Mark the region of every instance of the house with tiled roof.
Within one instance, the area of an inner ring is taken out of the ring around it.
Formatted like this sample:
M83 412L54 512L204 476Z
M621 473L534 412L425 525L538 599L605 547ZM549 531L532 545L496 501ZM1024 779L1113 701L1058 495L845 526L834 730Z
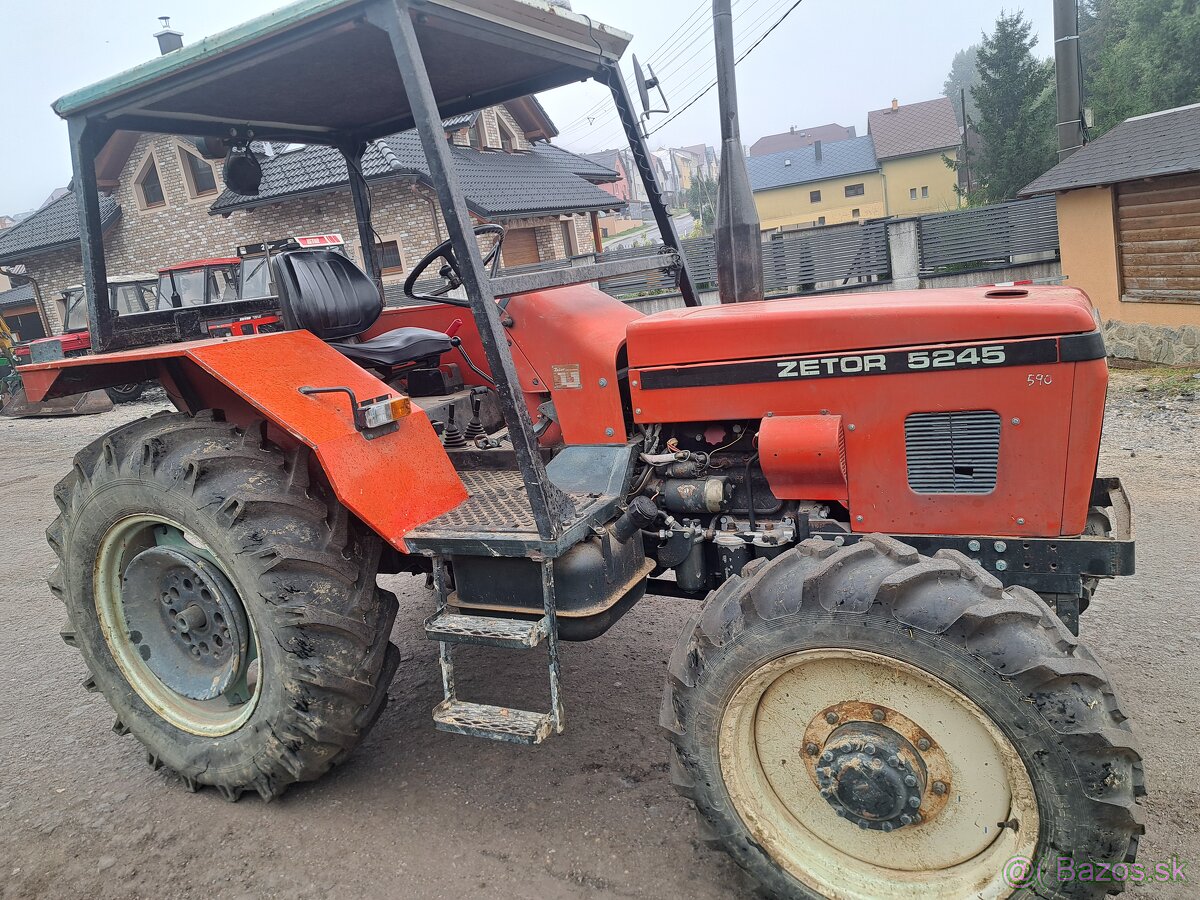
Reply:
M833 123L824 125L806 128L792 127L786 132L764 136L751 145L749 152L750 157L766 156L790 150L793 151L812 146L819 141L824 145L857 137L855 126L848 127Z
M223 186L220 163L206 160L188 140L166 135L117 133L97 157L108 269L112 276L153 270L192 259L231 255L238 246L303 234L342 233L351 257L362 263L362 255L344 160L336 151L320 146L255 144L263 175L258 195L242 197ZM504 246L504 265L517 266L595 252L600 243L599 216L625 205L599 186L616 179L618 173L547 143L557 130L535 98L524 99L445 121L446 134L471 213L480 222L502 223L508 230ZM402 280L408 270L447 234L418 137L410 131L371 142L362 165L371 193L377 248L387 285ZM70 192L0 235L0 267L23 263L47 300L82 280L75 195Z
M956 161L962 137L952 101L944 96L933 100L903 105L894 99L889 107L868 112L868 133L873 140L885 183L888 210L891 216L911 216L952 210L959 208L958 175L945 159Z
M810 146L751 158L747 162L751 185L763 230L781 232L881 218L888 216L885 187L872 138L867 136L826 144L819 141Z
M1063 272L1071 285L1087 292L1105 323L1105 338L1111 356L1165 365L1200 366L1200 104L1128 119L1070 156L1022 190L1022 197L1055 194Z

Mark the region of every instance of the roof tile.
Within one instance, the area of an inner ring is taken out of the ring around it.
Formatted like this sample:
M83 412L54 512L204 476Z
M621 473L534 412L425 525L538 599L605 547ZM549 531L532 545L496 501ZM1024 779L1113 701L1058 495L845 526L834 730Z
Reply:
M821 160L816 159L816 145L768 155L748 158L747 163L753 191L760 191L798 185L875 171L879 168L872 139L868 136L821 145Z
M1200 171L1200 104L1127 120L1057 165L1022 191L1022 196L1109 185L1133 180Z
M28 218L0 233L0 263L20 259L79 241L80 237L79 219L75 195L71 192L48 204ZM119 217L120 207L111 196L101 195L100 202L102 224L105 229Z
M933 100L872 111L868 115L868 132L874 139L879 159L883 160L954 148L962 141L953 102L945 96Z

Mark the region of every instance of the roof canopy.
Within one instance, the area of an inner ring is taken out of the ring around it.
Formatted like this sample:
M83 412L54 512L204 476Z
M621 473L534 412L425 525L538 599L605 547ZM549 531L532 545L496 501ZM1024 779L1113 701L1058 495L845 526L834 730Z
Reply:
M620 58L631 36L540 0L300 0L286 7L60 98L53 107L64 118L82 117L103 122L115 129L229 137L233 128L243 137L251 129L254 137L330 144L350 136L363 141L408 129L414 124L387 28L397 13L411 15L440 114L449 117L594 76L603 64Z

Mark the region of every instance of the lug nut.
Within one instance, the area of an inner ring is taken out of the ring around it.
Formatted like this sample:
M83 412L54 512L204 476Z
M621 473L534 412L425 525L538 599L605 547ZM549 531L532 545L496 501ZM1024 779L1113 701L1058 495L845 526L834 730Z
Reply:
M919 797L910 797L908 803L909 806L917 810L921 805L921 801Z
M918 739L917 745L918 749L924 752L929 750L931 746L930 741L924 738Z
M938 795L943 795L947 792L947 787L943 781L935 781L932 786L933 792Z
M899 768L899 760L897 756L891 756L888 760L888 765L894 768Z
M826 751L821 757L821 761L825 763L829 763L833 761L833 756L832 752Z
M825 717L827 723L832 725L837 723L839 721L839 717L837 713L833 712L828 712Z
M872 719L877 723L883 722L885 718L885 714L884 710L876 708L872 712Z
M905 814L900 816L900 821L902 825L908 825L912 824L913 818L909 815Z
M873 745L868 743L864 746L863 751L866 755L871 756L875 755L876 749Z
M909 775L905 777L905 782L906 786L911 787L915 787L917 783L917 779L913 775Z
M889 833L894 830L894 826L889 822L882 823L882 829L885 833Z
M869 823L865 820L859 820L857 824L860 828L865 830L869 827Z
M809 742L806 746L806 753L811 756L817 756L819 752L819 748L817 744L813 742Z

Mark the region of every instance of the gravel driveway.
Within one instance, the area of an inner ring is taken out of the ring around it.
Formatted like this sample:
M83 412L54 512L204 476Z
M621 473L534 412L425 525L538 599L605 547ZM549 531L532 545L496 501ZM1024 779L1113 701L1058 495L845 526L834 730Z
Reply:
M175 898L289 897L725 898L750 892L734 864L698 843L689 805L669 789L665 749L655 726L667 656L693 604L650 596L598 642L564 647L567 732L534 749L515 748L437 733L429 715L440 695L435 649L420 629L431 602L420 579L387 579L402 601L394 636L404 656L383 719L352 759L316 785L298 787L270 806L252 796L227 804L214 790L188 795L174 776L148 768L134 739L111 732L112 714L102 696L83 692L84 664L57 637L64 614L43 583L53 561L42 533L55 514L50 492L78 447L125 420L161 408L152 400L96 417L60 421L0 420L0 479L6 523L0 533L0 897ZM1124 478L1136 505L1140 575L1103 588L1083 622L1085 635L1112 675L1143 740L1149 788L1140 862L1178 857L1199 880L1200 737L1200 612L1195 601L1200 565L1199 405L1182 380L1170 391L1140 391L1146 376L1115 373L1101 471ZM464 660L465 696L518 702L545 689L541 658L481 651ZM1186 884L1136 888L1138 897L1196 897L1197 889Z

